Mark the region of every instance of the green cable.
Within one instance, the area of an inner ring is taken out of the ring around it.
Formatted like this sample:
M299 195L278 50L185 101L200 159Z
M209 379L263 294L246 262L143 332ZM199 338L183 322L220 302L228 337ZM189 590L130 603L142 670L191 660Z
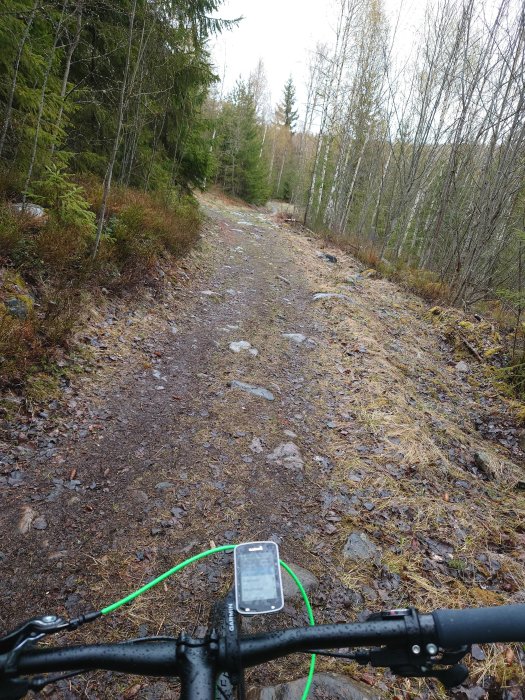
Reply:
M101 610L101 614L105 615L112 612L123 605L130 602L142 594L155 586L170 576L176 573L192 563L212 554L218 553L234 549L236 545L224 545L206 551L191 557L167 571L127 596Z
M288 573L292 578L297 586L304 600L308 615L310 625L315 627L315 622L311 605L305 590L302 584L297 576L286 563L280 560L280 564ZM311 657L308 676L301 700L306 700L309 694L315 670L316 655L312 653Z
M139 596L152 588L167 578L193 563L212 554L233 550L236 545L223 545L200 553L185 560L130 594L114 603L102 609L99 614L105 615L130 602ZM315 622L311 605L305 590L298 577L286 563L280 560L280 564L291 577L297 586L304 600L308 615L309 624L314 626ZM301 700L306 700L308 696L314 676L316 655L312 653L306 685Z

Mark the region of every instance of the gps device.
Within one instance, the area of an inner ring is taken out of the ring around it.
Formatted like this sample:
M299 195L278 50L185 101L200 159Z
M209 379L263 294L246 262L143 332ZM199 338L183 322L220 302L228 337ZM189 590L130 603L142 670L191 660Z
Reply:
M268 541L245 543L236 546L234 552L236 608L239 613L246 615L275 612L283 608L284 604L278 547L274 542Z

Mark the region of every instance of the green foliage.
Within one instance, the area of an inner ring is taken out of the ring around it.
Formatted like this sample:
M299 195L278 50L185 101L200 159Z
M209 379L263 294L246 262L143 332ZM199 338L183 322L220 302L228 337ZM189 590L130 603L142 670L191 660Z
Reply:
M8 206L4 203L0 203L0 260L3 259L15 260L23 247L24 231L21 225L20 216L16 216Z
M54 164L53 166L46 166L42 179L33 183L33 189L29 194L30 198L40 203L51 210L54 216L59 223L81 228L92 233L95 233L95 214L90 210L90 206L85 197L83 188L73 182L70 176Z
M290 77L284 86L282 102L278 105L276 115L276 120L278 124L287 127L292 132L294 131L298 118L298 113L295 109L295 87L292 78Z
M251 203L262 204L268 199L268 168L262 153L262 130L257 121L254 97L243 82L239 82L230 96L223 106L217 122L216 165L216 179L227 192L240 197Z
M4 169L16 170L22 184L28 177L31 192L47 197L39 191L42 182L52 187L66 184L49 182L67 170L104 176L119 120L123 119L115 170L117 178L124 184L153 189L157 186L203 186L209 170L205 128L199 114L208 89L214 78L205 44L211 35L232 28L237 22L212 18L223 0L183 0L177 3L154 3L143 0L99 0L91 3L24 0L12 0L8 12L0 13L0 173ZM124 114L119 113L119 101L128 53L131 10L135 4L128 81L124 86ZM76 217L77 201L68 210Z

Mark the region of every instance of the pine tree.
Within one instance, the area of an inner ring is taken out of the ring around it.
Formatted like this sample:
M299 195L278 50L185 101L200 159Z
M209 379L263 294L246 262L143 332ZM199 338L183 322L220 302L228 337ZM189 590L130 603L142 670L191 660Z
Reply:
M216 180L228 192L255 204L262 204L267 200L268 194L267 188L268 174L265 160L261 156L263 136L261 127L257 121L254 95L244 82L239 81L223 106L218 120L217 133L217 167Z
M298 117L298 112L294 109L295 105L295 88L291 76L286 83L283 90L283 97L282 102L278 105L276 113L276 119L277 123L288 128L293 134Z
M209 87L215 79L206 46L209 36L231 27L234 22L212 18L223 0L93 0L10 0L9 11L0 14L0 174L16 188L33 192L32 182L41 182L48 176L51 165L66 173L93 173L102 178L109 172L122 183L147 189L202 186L208 172L209 152L201 109Z

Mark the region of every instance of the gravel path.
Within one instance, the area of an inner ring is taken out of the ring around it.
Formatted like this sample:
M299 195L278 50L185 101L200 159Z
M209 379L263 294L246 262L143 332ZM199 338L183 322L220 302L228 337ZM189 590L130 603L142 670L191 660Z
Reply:
M178 270L164 275L163 291L146 296L139 308L119 303L94 321L84 340L93 350L85 372L63 384L64 394L29 417L14 400L14 412L4 418L1 489L0 628L38 613L73 615L109 604L185 557L216 544L271 538L279 542L283 559L311 571L319 582L313 595L319 622L343 621L376 609L414 601L423 608L453 602L486 604L518 599L523 593L523 501L513 490L522 456L517 433L508 412L475 366L457 367L457 359L425 316L425 305L388 282L368 277L354 260L331 249L338 262L330 262L314 242L280 227L271 215L208 196L202 202L209 219L200 249ZM203 628L212 596L227 589L231 574L225 557L198 566L75 638L89 641ZM100 674L61 685L52 697L176 698L173 684ZM253 683L295 678L307 668L292 661L252 672ZM304 615L292 600L276 624L302 623ZM354 674L390 694L393 681L355 669ZM494 473L489 482L476 455L481 452ZM431 686L412 695L437 698ZM479 524L484 521L498 523L496 534ZM329 663L324 667L344 671L347 667Z

